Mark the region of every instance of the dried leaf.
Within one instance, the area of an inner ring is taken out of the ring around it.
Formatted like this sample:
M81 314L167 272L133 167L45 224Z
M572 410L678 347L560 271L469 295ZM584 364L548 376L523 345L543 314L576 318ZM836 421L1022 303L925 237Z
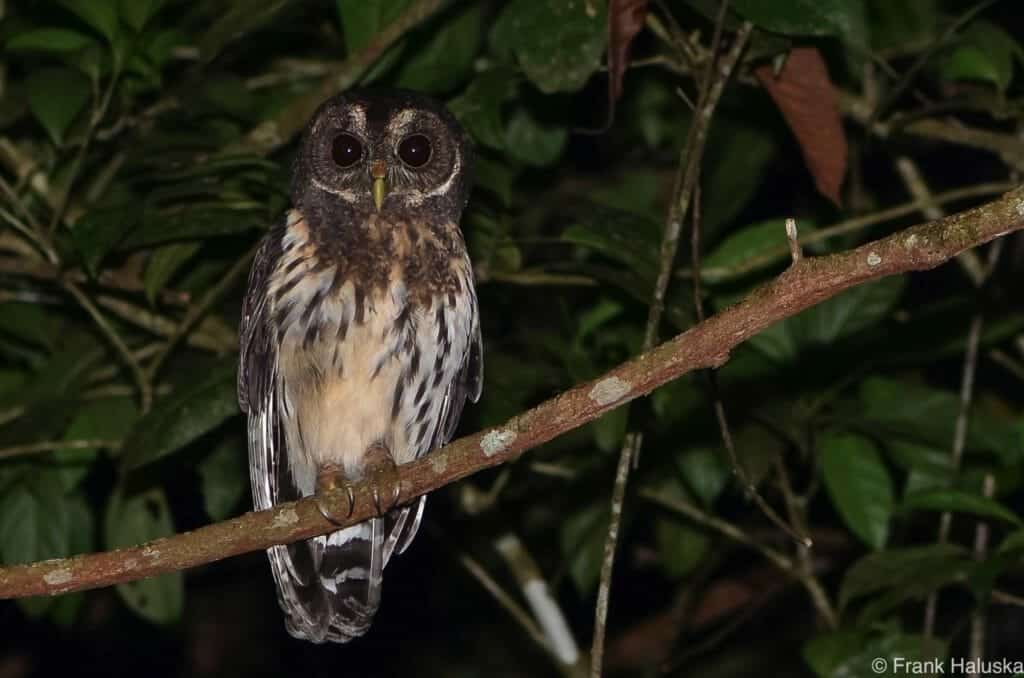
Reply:
M610 0L608 15L608 40L607 65L609 77L609 101L612 109L622 93L622 84L625 71L629 64L631 43L644 25L648 2L644 0Z
M848 148L840 116L837 93L829 78L825 64L818 49L805 47L792 49L780 73L774 73L771 65L765 65L754 70L758 80L776 103L800 145L804 158L819 191L838 206L840 202L840 189L847 167Z

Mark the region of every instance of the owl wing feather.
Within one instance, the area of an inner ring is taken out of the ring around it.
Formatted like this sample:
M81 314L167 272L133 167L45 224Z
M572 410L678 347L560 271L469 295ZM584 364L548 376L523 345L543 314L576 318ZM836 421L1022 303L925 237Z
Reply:
M456 377L447 388L441 410L430 445L421 455L446 445L453 437L467 400L476 403L481 395L483 379L482 340L475 292L470 291L469 300L469 324L471 335L467 349ZM427 498L424 494L415 504L390 513L386 518L388 539L385 545L385 565L394 551L401 555L409 547L419 528Z
M365 632L379 603L384 535L383 519L378 518L319 537L294 544L274 546L267 550L280 604L285 614L286 627L291 635L317 642L331 641L344 642ZM282 402L279 383L277 338L269 316L268 300L269 278L281 254L283 225L272 230L258 251L251 270L240 326L240 368L238 382L238 397L241 409L247 413L251 480L255 509L264 511L279 503L298 500L302 495L293 477L281 415Z

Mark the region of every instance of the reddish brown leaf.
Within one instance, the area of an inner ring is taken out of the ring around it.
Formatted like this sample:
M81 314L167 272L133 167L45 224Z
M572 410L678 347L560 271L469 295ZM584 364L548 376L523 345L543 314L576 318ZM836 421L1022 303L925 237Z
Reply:
M612 108L622 93L622 84L625 71L628 66L630 49L633 40L644 25L648 2L647 0L610 0L608 8L608 48L607 65L609 77L609 100Z
M825 64L818 49L808 47L791 49L791 51L780 73L775 74L771 65L764 65L755 70L756 77L778 106L800 145L805 162L814 178L818 191L840 206L840 188L846 171L848 149L839 111L838 95L829 78Z

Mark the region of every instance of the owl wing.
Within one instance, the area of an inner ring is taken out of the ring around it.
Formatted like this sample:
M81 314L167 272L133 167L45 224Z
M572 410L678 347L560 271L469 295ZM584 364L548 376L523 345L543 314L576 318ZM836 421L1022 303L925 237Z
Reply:
M475 404L481 395L483 380L483 347L475 292L471 288L468 300L470 339L458 372L446 391L431 444L422 453L434 450L448 443L454 435L467 399ZM388 537L384 547L384 564L388 562L393 552L402 553L407 549L418 531L427 498L424 494L412 505L392 512L385 517L386 524L385 533Z
M365 631L379 598L380 560L367 557L367 572L358 583L352 576L347 584L366 594L366 609L352 609L346 588L346 570L337 564L338 554L348 552L357 545L371 553L380 554L383 538L381 518L298 543L274 546L267 551L287 629L291 635L317 642L328 640L343 642ZM262 511L280 503L297 500L303 496L293 476L282 424L278 374L278 345L268 303L269 278L281 255L282 226L271 231L257 253L250 275L240 326L240 368L238 382L238 397L241 409L248 414L248 435L251 482L255 508Z

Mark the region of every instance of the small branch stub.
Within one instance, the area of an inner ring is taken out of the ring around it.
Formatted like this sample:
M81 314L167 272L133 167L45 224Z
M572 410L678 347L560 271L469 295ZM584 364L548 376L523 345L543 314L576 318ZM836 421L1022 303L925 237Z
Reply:
M785 222L785 228L791 256L792 263L797 264L803 257L802 249L799 242L798 235L798 230L795 218L787 218Z

